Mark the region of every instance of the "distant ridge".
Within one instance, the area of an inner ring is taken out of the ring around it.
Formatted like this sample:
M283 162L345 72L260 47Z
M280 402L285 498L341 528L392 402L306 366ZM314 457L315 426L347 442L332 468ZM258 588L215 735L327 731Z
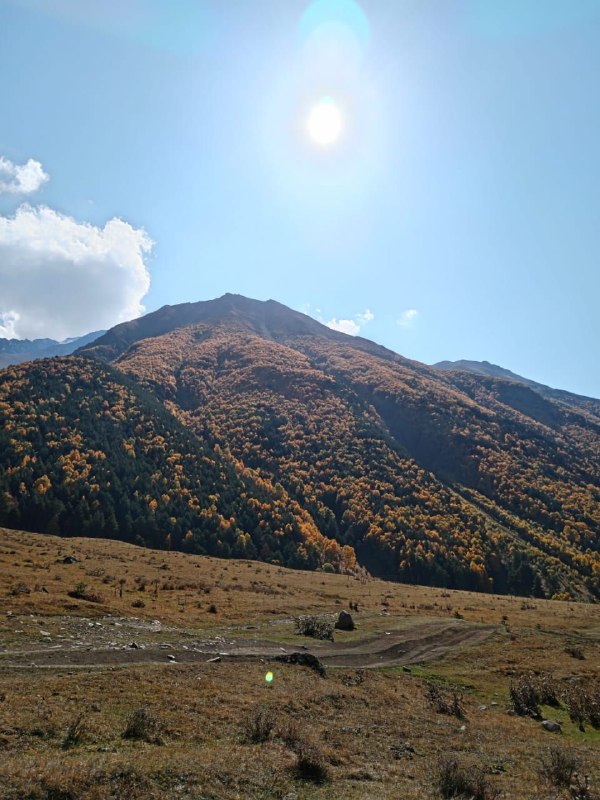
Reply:
M14 339L0 338L0 368L41 358L47 358L62 355L69 355L79 348L92 342L105 333L105 331L97 331L78 337L71 338L61 342L50 338L44 338L31 340L27 339L22 340Z
M586 409L597 415L600 415L600 400L559 389L555 389L522 376L502 367L486 361L459 360L455 361L443 360L431 366L437 369L448 372L460 371L495 378L506 380L524 385L539 393L544 397Z

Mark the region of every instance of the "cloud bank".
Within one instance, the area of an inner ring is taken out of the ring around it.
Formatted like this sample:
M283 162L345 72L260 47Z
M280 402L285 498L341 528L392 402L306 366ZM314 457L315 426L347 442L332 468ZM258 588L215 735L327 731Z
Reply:
M151 251L152 243L146 233L117 218L111 219L101 228L81 222L48 208L21 205L12 217L0 217L0 336L19 338L51 337L59 340L112 326L140 315L145 310L140 302L149 289L150 277L143 258Z
M362 327L370 322L374 319L374 315L369 308L364 311L364 312L356 314L353 319L340 319L334 318L325 323L326 326L332 329L352 336L357 336L360 332Z
M41 163L33 159L29 159L24 165L17 165L5 157L0 156L0 193L14 194L19 195L31 194L39 190L44 183L50 178L44 171Z

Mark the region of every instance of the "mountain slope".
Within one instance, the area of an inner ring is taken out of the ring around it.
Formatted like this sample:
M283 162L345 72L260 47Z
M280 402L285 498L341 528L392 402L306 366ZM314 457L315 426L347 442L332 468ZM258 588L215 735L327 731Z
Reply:
M41 358L47 358L60 355L68 355L80 348L92 342L105 333L103 330L95 332L61 342L49 338L30 340L6 339L0 338L0 368Z
M66 357L15 366L0 372L0 526L71 535L105 536L157 547L218 555L258 558L266 547L271 560L311 569L326 561L337 567L353 563L353 555L322 536L307 513L282 490L261 479L219 449L210 449L171 415L156 399L111 367L86 359Z
M600 400L582 396L566 391L552 388L521 376L509 370L485 361L457 360L459 361L442 361L433 365L434 368L447 372L465 372L492 378L497 378L514 383L523 384L543 397L590 413L600 420Z
M229 448L234 457L293 496L325 534L355 548L360 561L373 571L407 580L516 592L598 594L600 510L600 423L591 410L545 396L528 387L476 374L448 373L408 360L372 342L338 333L271 300L265 303L229 295L214 301L164 308L140 320L118 326L81 353L108 360L156 394L180 420L213 445Z

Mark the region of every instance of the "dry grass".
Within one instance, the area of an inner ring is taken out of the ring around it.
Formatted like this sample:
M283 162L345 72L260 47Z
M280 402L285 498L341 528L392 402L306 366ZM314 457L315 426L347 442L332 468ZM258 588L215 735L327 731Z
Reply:
M439 763L466 765L486 796L515 799L575 797L569 786L541 783L540 764L548 763L548 747L558 745L577 761L580 798L594 797L600 783L597 755L600 733L586 723L584 733L570 719L561 693L568 686L592 687L600 660L600 623L597 606L470 594L369 581L366 585L343 576L290 571L251 562L235 562L142 550L115 542L72 540L0 531L0 797L10 800L167 800L236 800L240 798L318 800L418 800L440 798ZM423 620L452 617L458 611L467 621L499 624L499 632L478 645L411 668L379 670L329 669L324 679L308 668L266 660L122 665L99 664L92 672L74 667L36 668L36 651L93 632L111 637L131 614L136 597L146 604L133 613L147 626L138 634L142 647L155 619L164 625L156 641L227 636L267 636L298 645L292 618L304 615L333 614L359 600L356 631L338 635L351 642L404 625L417 631ZM539 697L541 715L562 722L563 735L546 733L535 719L510 714L509 684L531 674L539 686L558 687L561 704L557 709L544 704L552 695ZM439 713L424 700L427 684L434 682L448 702L458 696L464 718ZM122 737L139 708L147 720L160 722L146 736ZM75 599L67 594L79 583L105 599L101 604ZM10 666L10 650L31 653L21 667ZM582 661L564 649L576 647L586 653ZM267 669L276 676L270 686L264 682ZM61 563L68 554L77 557L77 563ZM30 591L10 592L23 583Z

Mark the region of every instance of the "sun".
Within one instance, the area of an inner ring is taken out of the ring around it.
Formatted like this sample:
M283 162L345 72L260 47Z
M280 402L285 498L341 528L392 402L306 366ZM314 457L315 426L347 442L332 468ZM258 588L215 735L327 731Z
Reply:
M309 136L314 143L321 146L329 146L335 143L339 138L342 132L344 120L341 111L333 99L329 97L323 97L319 101L310 111L307 121L307 128Z

